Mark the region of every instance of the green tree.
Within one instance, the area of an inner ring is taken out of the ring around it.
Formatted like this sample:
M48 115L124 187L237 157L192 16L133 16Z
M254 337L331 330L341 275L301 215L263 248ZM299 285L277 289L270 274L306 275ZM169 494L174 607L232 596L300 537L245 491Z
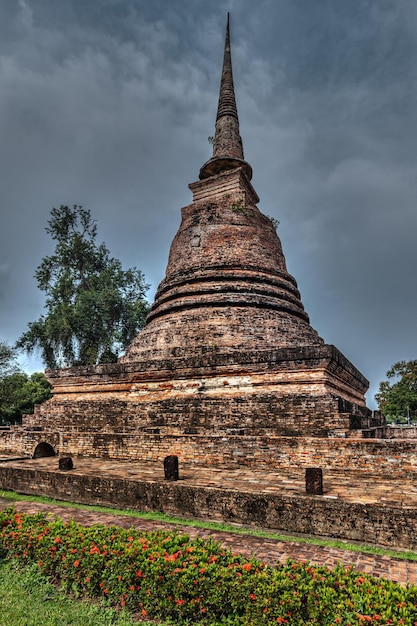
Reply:
M395 363L392 367L386 374L389 379L381 382L379 388L379 392L374 396L378 403L379 409L389 420L417 416L417 360L403 361Z
M5 376L10 374L15 371L19 370L16 360L16 349L8 345L6 342L0 341L0 380Z
M35 274L39 288L46 293L46 314L28 325L28 330L17 340L16 347L31 352L39 348L43 360L48 368L66 367L115 361L144 325L148 307L145 295L148 288L140 271L135 268L123 270L121 262L111 256L104 243L96 245L97 227L88 210L76 205L71 208L61 205L59 209L53 208L46 231L56 243L54 254L43 259Z
M0 421L3 425L17 422L21 422L22 414L33 413L35 404L40 404L52 396L50 384L43 373L39 372L34 373L30 376L21 371L17 371L1 378L0 383Z

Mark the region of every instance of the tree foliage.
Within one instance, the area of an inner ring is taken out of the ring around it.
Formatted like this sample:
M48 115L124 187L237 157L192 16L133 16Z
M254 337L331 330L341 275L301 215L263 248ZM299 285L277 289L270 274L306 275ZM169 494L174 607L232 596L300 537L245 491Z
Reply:
M0 379L0 421L3 425L21 421L22 414L33 413L35 404L39 404L51 397L51 386L43 373L39 372L34 373L30 376L23 372L19 371L9 375L5 376Z
M30 352L40 348L42 358L48 368L65 367L115 361L144 325L148 307L145 295L148 287L141 272L135 268L124 270L120 261L112 257L105 245L96 243L97 227L88 210L76 205L71 208L61 205L59 209L53 208L46 230L56 244L54 254L44 258L35 273L38 286L46 295L46 313L28 325L28 329L19 339L16 346Z
M43 373L35 373L30 376L20 370L16 360L16 349L9 346L7 343L0 341L0 425L8 424L21 421L22 414L27 413L33 413L34 409L34 405L42 402L51 397L51 385L47 380Z
M0 341L0 380L5 376L10 374L18 370L18 366L16 360L16 351L14 347L9 346L6 342Z
M381 381L379 388L379 392L375 396L381 411L386 417L395 419L408 416L413 417L417 417L417 360L403 361L395 363L392 367L386 374L389 380Z

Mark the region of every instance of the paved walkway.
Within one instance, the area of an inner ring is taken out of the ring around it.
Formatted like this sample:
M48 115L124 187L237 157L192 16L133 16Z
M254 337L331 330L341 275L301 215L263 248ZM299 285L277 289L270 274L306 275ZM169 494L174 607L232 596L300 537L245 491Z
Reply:
M237 534L230 532L215 531L191 527L139 519L134 517L95 512L90 509L78 509L57 505L20 501L15 503L16 509L25 513L34 513L41 512L67 520L73 519L85 525L91 525L97 523L108 525L115 525L126 528L134 527L139 530L174 529L187 533L192 537L206 537L210 536L235 552L250 556L254 554L260 559L268 563L284 562L289 558L299 561L309 561L313 564L333 567L339 563L347 566L351 565L355 570L365 572L377 577L383 577L400 583L404 585L408 583L417 585L417 561L409 561L393 557L373 555L364 553L307 544L291 541L282 541ZM4 508L10 505L10 501L0 500L0 507Z

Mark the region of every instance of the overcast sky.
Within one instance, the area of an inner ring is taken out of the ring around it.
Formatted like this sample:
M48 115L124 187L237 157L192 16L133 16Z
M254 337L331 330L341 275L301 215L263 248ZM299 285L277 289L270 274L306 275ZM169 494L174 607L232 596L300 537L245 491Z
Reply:
M148 0L0 0L0 340L13 343L43 311L44 294L38 290L33 275L42 258L53 250L45 228L51 209L62 204L80 204L90 209L98 224L98 237L126 267L138 266L151 284L150 299L164 275L170 243L180 223L180 208L192 202L188 184L198 179L199 167L212 155L207 136L213 135L222 60L226 14L230 10L234 77L245 156L254 168L253 184L260 198L259 210L280 220L279 232L290 273L296 277L310 321L327 343L335 344L370 380L369 407L375 408L373 396L387 369L399 359L417 359L417 0ZM38 359L21 359L26 370L44 369Z

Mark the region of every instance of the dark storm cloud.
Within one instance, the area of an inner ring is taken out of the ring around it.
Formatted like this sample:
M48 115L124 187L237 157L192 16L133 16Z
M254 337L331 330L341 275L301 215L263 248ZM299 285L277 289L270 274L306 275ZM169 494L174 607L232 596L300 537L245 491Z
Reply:
M62 4L46 0L4 0L0 7L0 168L2 180L0 191L2 226L0 236L0 337L12 342L42 311L43 299L33 280L34 269L51 247L44 230L52 205L80 203L91 209L98 222L99 237L126 266L139 265L154 289L164 273L170 243L180 221L179 209L192 200L186 185L197 178L200 165L211 156L207 136L213 135L226 12L231 10L234 74L245 154L254 169L254 185L261 198L260 209L277 218L289 270L296 278L313 324L327 342L336 344L372 381L372 393L392 361L416 357L416 234L417 6L414 0L391 2L367 0L261 0L255 4L247 0L205 2L198 0L71 0Z

